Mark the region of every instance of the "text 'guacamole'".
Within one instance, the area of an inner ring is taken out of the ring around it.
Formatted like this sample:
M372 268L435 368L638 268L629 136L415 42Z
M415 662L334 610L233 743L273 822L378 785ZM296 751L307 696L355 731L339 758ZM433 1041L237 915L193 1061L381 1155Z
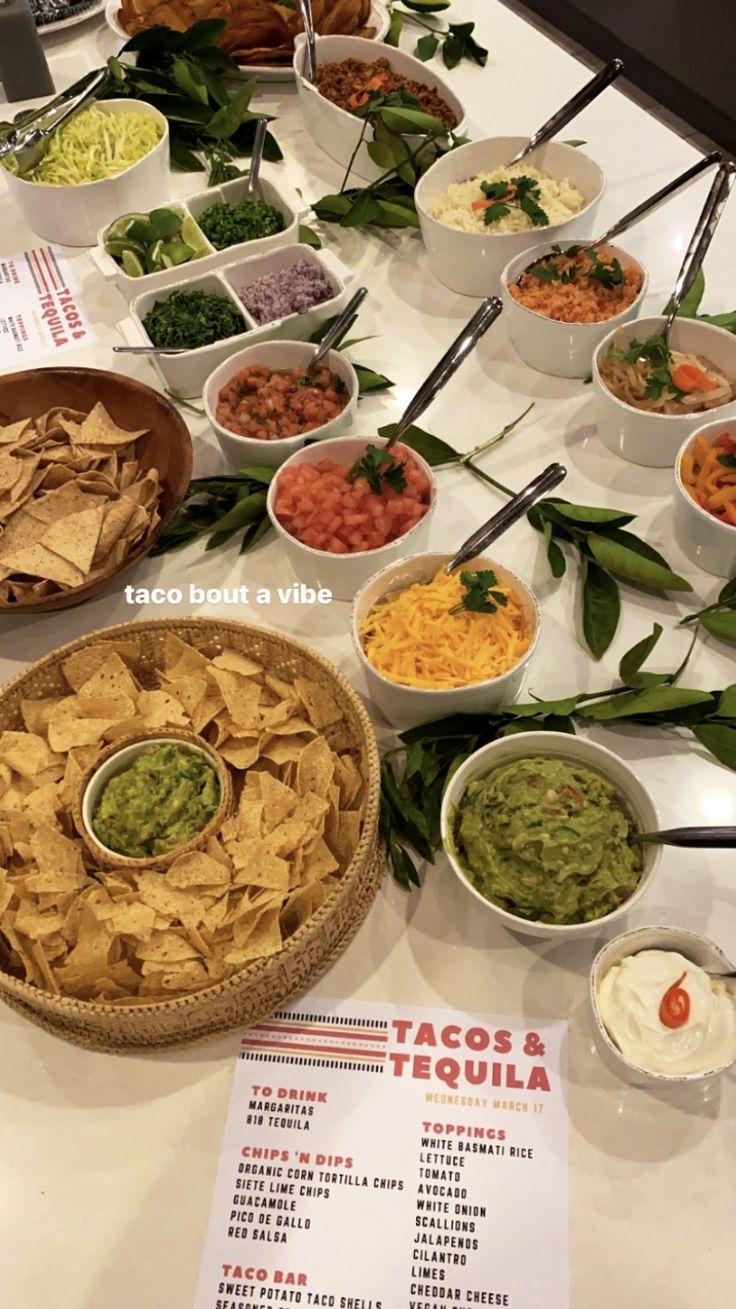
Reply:
M596 772L559 757L534 757L512 761L469 783L455 814L453 834L457 853L471 883L483 896L509 912L526 919L563 925L591 921L613 911L636 890L643 868L641 847L631 838L638 828L614 784Z
M109 849L129 858L147 858L164 854L184 844L207 826L219 807L221 790L216 770L204 755L183 745L172 743L153 745L140 753L131 765L115 775L106 783L92 820L93 831L98 840Z

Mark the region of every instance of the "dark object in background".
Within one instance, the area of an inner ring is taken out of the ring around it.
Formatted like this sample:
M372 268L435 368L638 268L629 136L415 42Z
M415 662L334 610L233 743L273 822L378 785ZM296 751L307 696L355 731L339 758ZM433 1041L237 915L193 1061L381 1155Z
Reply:
M629 81L727 151L736 154L736 88L731 53L736 47L736 5L730 0L685 0L525 0L519 7L514 0L506 0L510 9L530 10L605 61L616 54L624 60Z
M55 89L36 27L36 22L27 0L0 0L0 78L8 101L20 101L44 96L53 93Z

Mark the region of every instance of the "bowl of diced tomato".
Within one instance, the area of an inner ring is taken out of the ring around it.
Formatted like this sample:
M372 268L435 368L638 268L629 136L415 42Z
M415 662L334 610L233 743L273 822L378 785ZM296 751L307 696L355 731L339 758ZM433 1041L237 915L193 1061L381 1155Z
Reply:
M213 370L202 389L205 412L225 457L232 468L239 469L251 465L277 467L303 446L305 441L334 437L350 430L355 418L359 388L357 376L351 364L338 352L331 350L317 370L310 372L310 365L318 347L313 343L298 341L265 341L240 351Z
M303 447L284 463L269 487L268 513L298 576L307 583L329 589L336 599L352 599L357 589L379 568L408 553L426 549L436 497L436 482L430 466L417 454L399 443L387 451L384 438L342 437Z
M736 571L736 421L732 418L709 423L691 434L682 444L676 460L674 526L677 543L687 558L707 572L722 577L732 577Z

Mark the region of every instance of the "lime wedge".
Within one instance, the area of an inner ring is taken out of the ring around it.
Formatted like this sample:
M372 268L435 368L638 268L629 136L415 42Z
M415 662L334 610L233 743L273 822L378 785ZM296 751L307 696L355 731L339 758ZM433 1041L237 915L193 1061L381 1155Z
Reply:
M181 232L181 240L186 244L191 247L194 252L193 258L200 257L208 253L208 249L205 237L194 219L191 215L187 215L182 219Z
M121 239L125 237L130 227L137 221L146 221L149 216L143 213L130 213L121 216L117 219L109 226L105 235L105 241L112 240Z
M123 271L129 276L134 277L139 277L145 275L145 268L139 256L131 250L127 248L123 250L121 259Z
M148 272L152 272L159 271L165 267L162 255L162 250L165 243L161 239L154 242L149 248L146 257L146 268Z
M105 251L117 260L121 260L123 255L126 250L131 252L141 257L145 256L145 248L144 246L129 239L119 238L121 239L109 239L105 241Z

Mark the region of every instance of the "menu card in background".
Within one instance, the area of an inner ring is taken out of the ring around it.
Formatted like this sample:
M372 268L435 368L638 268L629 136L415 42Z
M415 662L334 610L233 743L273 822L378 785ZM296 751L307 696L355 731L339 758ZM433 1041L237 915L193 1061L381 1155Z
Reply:
M68 260L59 247L44 244L12 256L0 256L0 369L22 368L33 359L54 355L96 341L96 334L85 312Z
M247 1031L241 1042L194 1309L235 1309L286 1304L344 1309L446 1309L450 1306L507 1306L513 1309L568 1309L567 1120L561 1066L566 1024L414 1007L306 1000Z

